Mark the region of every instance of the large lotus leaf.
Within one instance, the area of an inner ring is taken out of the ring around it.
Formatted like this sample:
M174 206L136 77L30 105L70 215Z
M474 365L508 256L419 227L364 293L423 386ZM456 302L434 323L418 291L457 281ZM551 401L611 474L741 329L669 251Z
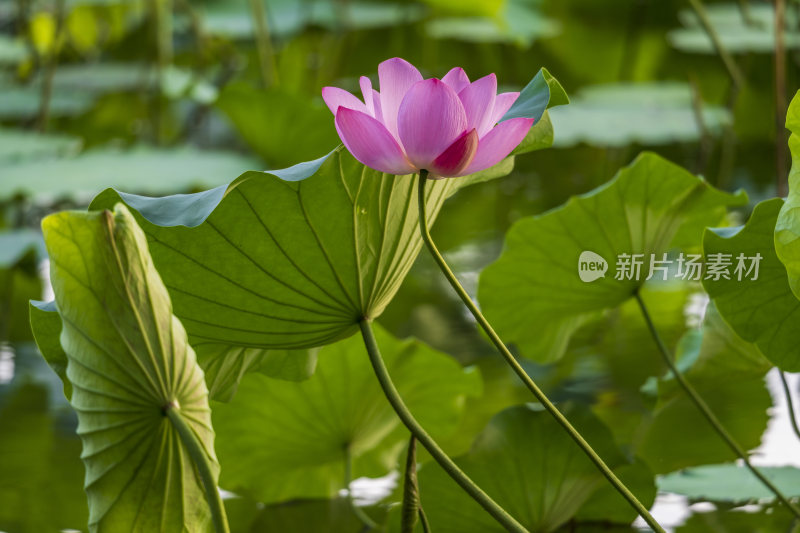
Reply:
M141 147L130 150L101 149L87 152L73 158L27 161L3 167L2 184L0 188L0 201L18 193L28 195L39 201L51 201L64 196L87 200L110 185L145 194L167 194L218 185L229 182L228 176L236 175L257 165L253 159L229 152L202 150L188 147L174 148L168 150Z
M792 100L787 111L786 126L791 132L788 142L792 158L792 165L789 177L789 194L779 214L775 227L775 249L778 257L786 268L790 287L796 297L800 298L800 90Z
M618 493L613 495L604 490L606 480L589 459L547 412L527 406L517 406L497 414L476 440L471 451L457 460L457 464L499 504L531 531L546 533L556 530L575 516L584 504L590 504L584 512L587 519L595 520L599 515L610 522L618 518L630 523L635 517L635 512L621 511L621 507L627 504ZM419 472L419 483L425 511L430 520L432 530L439 532L480 533L504 531L435 464L429 462ZM625 469L624 477L629 481L636 481L632 487L646 507L653 503L655 495L654 478L641 463L631 466L617 448L608 429L584 407L568 407L563 412L613 469ZM604 514L597 506L603 502L608 506Z
M538 361L553 361L561 357L572 334L600 311L618 305L631 297L647 278L651 253L657 258L675 247L698 245L703 227L721 221L727 206L741 204L747 199L743 193L732 195L716 190L701 179L652 153L643 153L629 166L621 170L612 181L592 192L572 199L565 205L541 215L519 220L507 233L504 253L481 274L479 288L479 299L487 316L504 339L517 345L523 354ZM579 258L584 251L595 252L608 264L605 276L585 283L579 276ZM614 270L619 254L644 254L639 279L615 279Z
M680 142L695 142L701 139L702 131L693 108L691 90L688 84L675 82L654 82L650 83L626 83L591 86L583 89L576 94L570 106L554 110L551 115L555 133L553 144L557 147L569 147L582 143L604 147L621 147L636 143L652 146ZM733 121L730 113L722 107L702 105L703 126L711 135L718 135Z
M92 208L105 208L122 199L139 212L138 218L148 236L154 260L173 298L176 314L186 326L194 346L203 343L278 349L305 348L326 344L353 333L362 316L377 317L396 291L422 246L417 224L416 177L385 175L363 166L344 150L337 150L323 158L280 171L246 173L230 185L197 194L152 199L107 190L92 202ZM471 180L437 180L427 187L428 217L433 220L447 197ZM505 173L510 168L501 164L494 172Z
M721 319L713 305L707 311L702 331L698 334L692 330L679 346L677 363L682 372L723 425L743 448L749 450L758 446L769 421L768 409L773 405L763 378L771 366L756 346L743 340ZM641 438L635 444L638 453L656 473L672 472L680 468L736 459L735 455L700 413L696 406L676 383L670 373L658 385L658 399L650 421L640 432Z
M113 212L64 212L47 217L42 224L51 264L51 280L63 326L60 340L68 359L66 375L72 386L70 403L78 414L78 432L84 445L82 457L86 468L85 489L88 496L90 530L167 531L209 531L212 525L202 482L176 428L164 414L166 408L174 409L190 429L216 476L218 467L213 446L214 437L203 375L180 322L173 316L169 296L148 254L145 237L126 208L120 204Z
M706 7L709 20L724 48L732 53L773 53L775 48L775 17L773 5L766 3L748 2L744 9L741 4L732 2L721 4L711 4ZM716 54L716 48L694 10L686 9L678 14L683 27L668 32L668 39L674 47L684 52L695 53ZM787 9L784 16L784 46L789 49L800 48L800 34L797 30L797 13L791 9Z
M744 466L733 464L717 464L694 467L659 477L658 486L661 491L681 494L693 500L709 500L721 502L744 503L776 499L774 493L766 487ZM759 467L759 470L789 498L800 497L800 469L790 466L782 467Z
M756 206L747 224L739 228L725 228L707 231L704 240L704 250L707 257L711 254L729 254L734 264L738 255L743 253L745 258L760 256L757 280L753 274L739 280L735 274L730 279L704 280L704 287L715 303L721 315L742 338L756 344L767 358L782 369L788 371L800 371L800 354L797 349L800 339L800 330L796 327L800 317L800 301L791 291L787 270L776 255L774 234L778 217L784 203L783 199L775 198L761 203ZM748 258L746 265L752 263Z
M365 354L362 338L356 336L321 349L316 372L307 380L295 383L252 373L245 376L234 399L228 404L213 404L213 419L222 469L221 486L263 502L275 502L298 498L330 498L343 488L346 449L353 459L353 477L385 475L394 468L409 436L383 394ZM471 369L463 369L454 359L413 340L399 340L377 327L376 334L386 365L409 409L434 438L445 437L454 431L462 414L466 397L480 393L480 376Z
M601 318L586 325L571 339L569 348L559 366L572 371L568 375L571 390L579 390L595 400L592 411L607 424L618 442L632 446L641 436L643 424L651 414L655 401L654 397L640 393L642 386L664 373L666 368L636 300L631 299L605 313ZM675 346L686 332L689 310L698 290L685 283L645 284L640 293L648 308L661 337L668 346Z
M80 461L80 443L71 426L52 412L47 388L37 384L24 382L13 386L9 394L0 397L0 487L0 530L12 533L39 533L48 531L79 530L85 527L88 515L85 497L82 490L83 468Z

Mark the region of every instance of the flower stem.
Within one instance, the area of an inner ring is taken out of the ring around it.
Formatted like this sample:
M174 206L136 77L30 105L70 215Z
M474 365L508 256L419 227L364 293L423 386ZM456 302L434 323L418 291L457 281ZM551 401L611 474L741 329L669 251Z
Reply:
M421 170L419 175L418 194L419 222L421 234L428 249L441 270L470 312L512 369L541 404L555 419L584 452L617 491L621 494L655 532L665 533L664 529L659 525L646 508L613 472L591 446L549 399L519 364L467 293L445 261L432 239L427 224L424 191L428 173L426 170Z
M658 332L640 293L636 290L635 297L641 310L643 317L664 361L679 385L680 385L707 421L737 456L743 461L746 466L795 516L800 517L800 510L768 479L757 469L750 462L746 452L736 441L732 435L728 432L701 396L679 371Z
M702 26L710 40L717 54L722 61L734 86L738 89L744 85L744 77L735 61L722 42L701 0L688 0Z
M419 516L423 531L423 533L431 533L431 529L426 515L423 508L421 506L418 511L419 511Z
M789 386L784 372L779 370L779 374L783 387L787 403L788 413L793 430L796 436L800 439L800 428L798 424L794 408L794 405L792 397L792 393Z
M359 323L367 352L374 371L386 397L402 422L452 479L457 483L499 523L512 533L529 533L526 529L520 524L479 487L454 463L422 427L413 416L405 404L390 377L381 355L369 321L363 318Z
M178 434L181 441L186 448L200 475L204 486L216 533L230 533L224 506L214 478L208 458L196 435L183 418L176 406L170 404L165 408L165 412Z
M47 133L50 115L50 106L52 98L54 77L58 64L59 55L61 48L61 41L64 33L65 21L65 0L56 0L54 18L55 18L56 26L52 50L43 57L44 71L40 97L39 120L39 131L43 133Z

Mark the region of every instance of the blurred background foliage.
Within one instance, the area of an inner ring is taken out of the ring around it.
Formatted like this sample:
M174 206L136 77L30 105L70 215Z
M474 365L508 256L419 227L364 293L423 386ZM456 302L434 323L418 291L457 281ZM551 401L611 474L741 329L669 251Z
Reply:
M764 1L706 2L707 19L725 52L722 56L690 2L673 0L421 0L415 2L339 0L3 0L0 11L0 530L16 533L85 527L86 517L74 416L67 408L60 383L37 352L28 325L27 300L43 299L47 286L39 226L42 216L59 209L86 206L91 197L108 187L149 195L191 192L226 183L247 170L285 167L324 155L339 143L330 113L321 100L320 88L329 84L356 91L360 74L376 79L377 63L398 55L418 66L425 76L441 76L454 65L463 66L473 79L495 71L502 90L519 90L542 65L548 68L571 94L572 104L551 110L555 147L518 158L512 175L467 188L446 203L433 235L473 294L479 271L499 255L506 230L519 218L540 213L605 182L644 149L655 151L726 190L747 189L751 203L776 194L776 176L785 175L787 162L781 107L800 81L800 2L787 1L784 18L785 72L776 86L774 4ZM609 427L622 452L639 455L656 474L732 458L685 403L656 381L664 372L633 301L584 326L557 364L524 363L553 398L588 408ZM468 317L428 257L423 253L380 323L396 337L415 336L462 365L478 369L483 382L465 394L450 432L439 436L450 452L463 455L496 412L527 400ZM709 368L725 367L716 338L731 339L722 321L700 331L700 287L683 284L660 286L646 293L662 333L683 361L717 361L696 371L698 384L748 449L759 446L772 400L758 363L739 370L738 382L705 379ZM228 500L234 531L359 531L360 524L336 498L278 505L272 489L241 491L246 497ZM678 531L786 531L786 519L767 505L748 515L752 528L727 509L736 505L723 495L715 497L718 511L693 515ZM361 458L371 476L390 471L396 455ZM320 498L337 494L330 464L313 495ZM402 440L394 429L382 437L396 453ZM225 451L222 443L222 483L226 482ZM689 447L677 432L696 436ZM259 384L245 381L248 395Z

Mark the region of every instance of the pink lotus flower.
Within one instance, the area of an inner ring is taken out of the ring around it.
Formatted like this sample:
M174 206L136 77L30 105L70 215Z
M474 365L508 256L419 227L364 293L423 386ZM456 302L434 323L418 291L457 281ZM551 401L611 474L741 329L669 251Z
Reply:
M441 79L424 79L415 67L401 58L392 58L381 63L378 68L381 93L374 90L369 78L363 76L359 79L364 102L347 91L334 87L323 87L322 97L335 116L336 129L344 144L354 157L367 166L385 173L403 175L426 169L434 176L445 177L463 176L488 168L501 161L522 141L533 123L533 119L513 118L497 124L519 96L519 92L497 93L496 75L490 74L471 83L463 69L455 67Z

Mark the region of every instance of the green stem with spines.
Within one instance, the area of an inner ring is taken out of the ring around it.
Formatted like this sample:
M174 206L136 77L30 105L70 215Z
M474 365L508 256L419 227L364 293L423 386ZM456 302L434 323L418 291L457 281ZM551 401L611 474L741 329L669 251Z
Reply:
M644 301L637 289L635 296L645 321L663 359L676 381L689 397L709 424L735 454L743 461L745 465L778 499L782 503L797 517L800 518L800 511L771 481L752 465L745 450L737 443L735 439L725 428L702 397L681 373L677 367L657 330Z
M196 435L179 412L180 407L174 402L170 402L163 410L177 432L181 441L188 452L201 478L206 494L209 507L211 512L215 533L230 533L230 531L224 506L212 472L211 465L207 456Z
M524 527L470 479L438 445L413 416L405 404L391 379L381 355L369 320L363 318L359 324L367 353L376 376L387 399L400 419L416 440L422 444L434 459L456 483L491 515L499 523L512 533L530 533Z
M425 202L425 186L429 171L422 169L419 174L418 194L419 225L423 240L433 258L453 288L497 349L515 373L545 409L570 436L611 484L636 511L656 533L666 533L645 507L614 473L592 447L548 398L517 361L472 300L445 261L435 244L428 230Z

